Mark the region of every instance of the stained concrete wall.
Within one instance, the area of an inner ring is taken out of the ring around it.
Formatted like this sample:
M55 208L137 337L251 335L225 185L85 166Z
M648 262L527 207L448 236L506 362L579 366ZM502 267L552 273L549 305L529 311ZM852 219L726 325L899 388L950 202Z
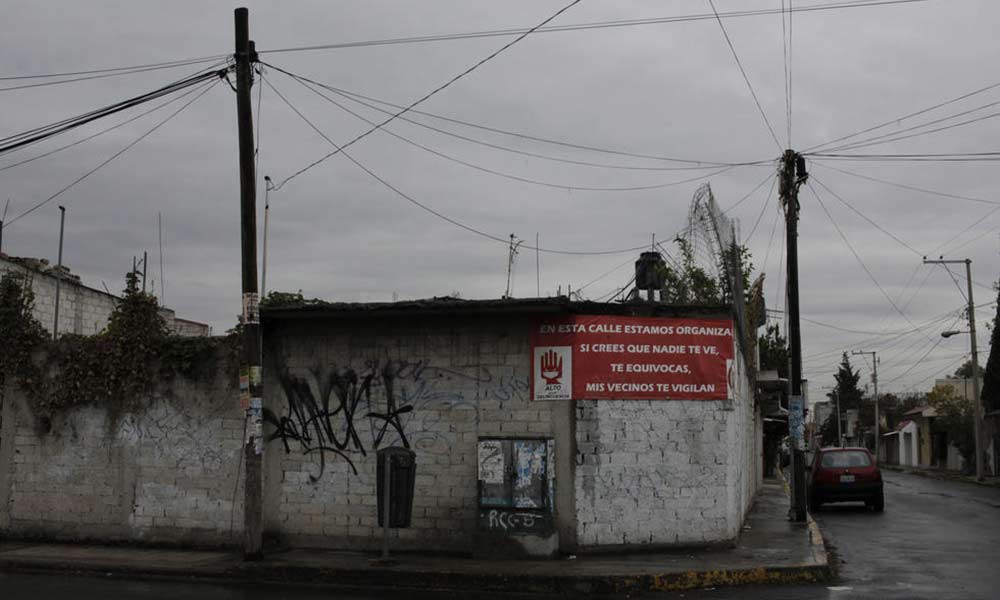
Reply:
M734 540L762 482L761 462L762 424L751 393L750 380L737 347L731 399L719 401L581 401L576 403L576 465L575 492L578 544L583 548L713 544Z
M407 445L416 452L417 472L412 528L392 531L399 547L473 551L479 534L477 441L484 436L553 438L554 404L529 401L529 319L523 316L492 318L434 318L289 322L268 327L268 352L265 395L273 411L267 431L273 438L266 448L266 531L297 545L354 548L379 547L382 532L376 527L376 450L386 446Z
M25 396L11 384L4 392L0 430L0 535L65 540L138 541L154 543L190 543L202 545L224 545L239 537L242 527L242 488L236 488L243 433L243 419L232 384L222 379L202 386L176 379L169 389L155 396L148 409L112 422L105 410L91 407L73 410L52 422L52 431L42 434ZM230 522L235 525L231 539Z

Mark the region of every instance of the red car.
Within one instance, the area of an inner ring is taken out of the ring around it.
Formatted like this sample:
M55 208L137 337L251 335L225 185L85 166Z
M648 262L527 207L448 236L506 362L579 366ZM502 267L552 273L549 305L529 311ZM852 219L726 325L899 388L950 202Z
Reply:
M884 500L883 483L881 473L871 453L866 448L854 447L848 448L832 447L818 450L815 454L811 471L809 497L811 509L815 510L824 503L854 501L863 501L866 506L880 512L884 510Z

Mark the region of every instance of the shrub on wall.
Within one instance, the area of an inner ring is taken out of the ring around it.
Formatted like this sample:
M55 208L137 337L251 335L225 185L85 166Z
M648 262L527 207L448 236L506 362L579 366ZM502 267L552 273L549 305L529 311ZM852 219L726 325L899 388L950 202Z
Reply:
M107 410L109 430L115 428L125 414L141 412L145 407L161 379L168 381L179 375L189 379L204 381L214 378L219 368L231 367L235 374L236 339L232 336L220 340L208 338L181 338L170 336L155 296L139 289L137 275L130 272L121 300L112 313L105 331L93 336L66 334L53 343L31 315L31 285L7 283L7 276L0 288L0 337L11 342L12 352L4 352L0 360L0 377L13 375L18 386L25 390L32 405L40 432L49 432L53 419L77 407L98 406Z

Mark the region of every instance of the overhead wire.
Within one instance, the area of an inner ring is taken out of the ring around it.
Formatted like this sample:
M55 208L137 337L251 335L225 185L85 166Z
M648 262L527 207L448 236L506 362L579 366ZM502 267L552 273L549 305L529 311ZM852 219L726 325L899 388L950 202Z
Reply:
M397 119L437 133L486 147L539 159L569 164L609 169L648 171L664 171L709 169L719 166L751 166L767 164L772 160L736 162L702 161L633 153L606 149L550 139L523 133L500 129L414 109L409 112L459 125L523 139L567 147L576 150L585 150L643 159L683 163L691 166L675 167L609 164L559 157L532 152L497 144L466 136L430 125L404 116L397 117ZM406 108L400 105L341 89L289 71L268 63L262 63L275 70L296 79L331 92L347 100L383 114L392 115L392 112L374 105L378 104L397 109Z
M228 57L225 53L220 55L216 55L177 60L118 67L84 70L68 72L11 76L4 76L0 77L0 81L68 77L112 72L119 71L127 71L158 67L168 67L178 65L194 64L204 62L208 62Z
M520 35L530 30L522 28L456 33L354 41L259 50L258 54L271 54L407 44L462 40ZM702 13L663 17L558 25L536 28L534 33L547 33L602 29L710 20L717 18L711 13ZM921 3L929 0L853 0L800 6L795 8L794 12L803 13L858 8L864 8ZM753 9L717 13L722 18L733 18L771 15L780 13L781 9Z
M811 179L821 186L831 195L851 210L878 230L892 239L903 247L922 259L926 254L919 251L882 226L877 223L860 211L841 196L835 192L819 179L814 176Z
M509 245L509 239L483 231L450 217L409 195L369 168L355 158L351 154L341 150L342 155L375 180L398 196L442 220L469 232L505 245ZM550 249L524 244L524 248L553 254L572 255L585 255L590 256L630 253L647 248L646 244L618 250L594 251L574 251ZM264 83L302 120L315 132L334 147L343 149L321 130L296 107L267 79L263 79Z
M198 88L194 88L154 107L117 124L101 130L68 144L61 146L40 154L0 167L0 172L8 170L52 155L81 144L122 127L152 113L160 110L169 105L179 101L184 98L198 91Z
M832 215L811 183L807 182L807 185L811 191L844 243L868 276L898 314L904 318L911 326L915 326L910 319L898 306L896 303L874 276L855 249L834 219Z
M53 123L36 127L29 130L7 136L0 140L0 155L8 153L18 149L69 131L88 123L111 115L181 90L221 76L225 74L226 69L205 71L172 83L141 95Z
M767 128L779 151L782 152L783 148L759 100L751 82L721 18L714 4L714 0L707 0L712 10L721 29L727 44L738 67L749 90L755 104Z
M211 90L216 82L210 82L200 88L200 92L151 128L103 161L48 197L32 206L23 212L11 219L9 223L3 223L5 228L25 217L58 197L119 157L174 118Z
M580 2L582 0L572 0L572 1L535 26L486 56L452 78L428 92L393 115L384 120L376 126L357 136L336 150L313 162L289 176L276 186L275 189L281 189L286 183L336 154L372 133L374 131L388 124L398 117L411 110L466 76L522 40L538 29L556 18Z
M38 83L25 84L13 86L0 87L0 92L4 92L52 86L91 80L101 79L181 67L208 62L217 61L223 57L218 56L199 59L157 64L129 69L118 69L113 72L97 71L104 74L91 75ZM25 77L14 77L0 78L0 80L21 79L31 79L39 77L53 77L51 76L27 76ZM215 64L225 64L225 60Z
M725 166L711 172L680 180L645 185L625 186L589 186L572 183L557 183L524 177L473 163L415 141L375 122L354 111L324 94L298 78L292 77L292 79L307 89L346 113L371 126L371 131L378 130L397 139L445 160L485 173L523 183L570 191L593 191L616 192L644 191L675 186L712 177L735 168L734 166Z
M930 134L937 133L972 124L1000 116L1000 111L987 115L923 131L914 132L909 134L856 144L833 149L829 151L807 153L804 155L813 156L822 156L840 158L847 156L858 156L856 155L850 155L836 154L848 150L852 150L890 143Z
M814 160L810 162L823 168L831 170L854 177L880 183L887 185L918 192L949 198L987 204L1000 205L1000 201L992 200L969 196L954 194L887 180L851 171L826 164L821 160Z
M770 203L777 181L777 177L772 178L772 184L762 206L761 210L751 230L741 244L747 244L756 231Z
M1000 82L996 82L950 99L933 105L880 123L844 136L839 137L807 148L803 153L812 153L813 151L826 146L871 132L893 124L898 124L905 120L921 115L968 98L1000 87Z

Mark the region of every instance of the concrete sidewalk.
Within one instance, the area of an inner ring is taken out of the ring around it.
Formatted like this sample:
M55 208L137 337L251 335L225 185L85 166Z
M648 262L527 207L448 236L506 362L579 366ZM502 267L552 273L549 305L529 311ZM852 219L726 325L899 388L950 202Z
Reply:
M788 500L779 481L768 482L756 501L737 544L733 548L664 553L590 555L558 560L511 561L397 554L398 563L390 566L376 564L366 554L309 550L291 550L269 553L264 560L246 564L232 551L197 551L7 542L0 545L0 570L54 571L141 577L189 577L245 581L266 581L307 584L323 584L352 589L579 595L592 593L609 594L677 590L704 587L764 583L799 583L825 580L832 576L822 538L815 523L795 524L787 521Z

